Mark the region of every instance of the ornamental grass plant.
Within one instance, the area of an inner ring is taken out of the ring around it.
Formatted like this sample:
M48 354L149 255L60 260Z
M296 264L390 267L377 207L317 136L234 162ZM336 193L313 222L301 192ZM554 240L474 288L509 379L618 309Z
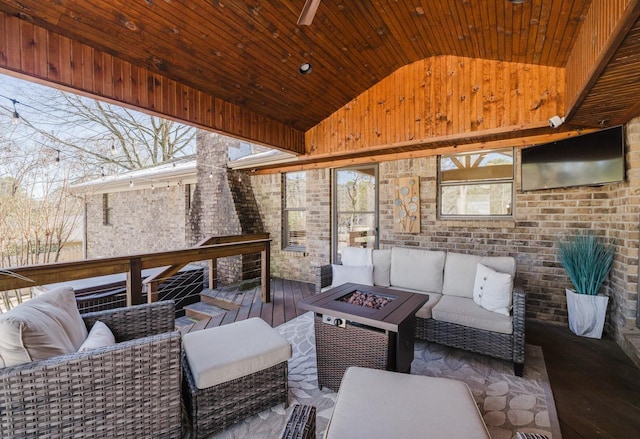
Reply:
M603 282L607 277L612 267L615 254L615 247L614 242L598 236L592 230L581 234L569 236L563 241L558 241L559 258L562 265L567 272L577 293L588 295L597 295Z

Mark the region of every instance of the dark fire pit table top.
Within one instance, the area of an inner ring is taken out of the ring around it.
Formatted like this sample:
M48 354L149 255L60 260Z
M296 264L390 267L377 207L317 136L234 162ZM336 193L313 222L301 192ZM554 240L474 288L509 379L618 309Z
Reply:
M428 299L428 295L397 290L376 286L368 286L351 283L346 283L322 293L298 302L300 308L322 314L326 314L354 322L398 333L398 326L410 315L415 313ZM340 299L357 291L387 297L392 300L379 309L349 303Z

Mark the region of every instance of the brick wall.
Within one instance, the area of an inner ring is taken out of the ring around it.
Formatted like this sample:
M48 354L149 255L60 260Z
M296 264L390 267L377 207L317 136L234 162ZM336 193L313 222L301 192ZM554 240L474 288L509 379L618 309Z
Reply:
M185 226L186 220L186 198L184 186L173 186L169 189L161 186L153 190L149 189L134 190L109 194L110 216L110 225L103 225L103 194L86 196L87 222L87 257L92 258L144 253L185 248L186 242Z
M612 273L604 288L610 296L608 328L619 340L621 330L635 326L637 289L640 195L640 117L627 125L627 182L597 187L585 187L524 192L520 190L518 165L515 219L508 221L492 221L440 220L436 219L437 167L436 157L381 162L379 171L380 197L380 247L413 246L430 249L442 249L482 255L510 255L516 257L518 276L523 280L527 294L528 318L563 323L567 322L565 288L571 286L569 279L557 260L555 243L564 236L580 229L596 229L615 239L618 249ZM266 230L272 234L272 273L276 276L311 282L315 281L313 267L330 261L330 171L326 169L308 171L307 182L307 250L303 255L281 250L282 210L282 175L252 176L252 182ZM421 233L417 235L396 234L392 230L392 178L416 175L420 177L421 207Z
M306 240L307 238L306 252L286 251L282 249L282 228L283 186L281 174L264 175L251 177L253 189L265 230L271 234L272 241L271 250L271 272L274 277L280 277L308 282L314 282L314 267L324 264L328 261L330 253L330 171L326 169L307 171L307 208L306 212L307 226Z
M257 208L251 185L251 180L245 171L227 171L228 147L240 144L237 140L200 130L197 134L197 172L198 178L190 220L187 228L188 242L192 245L209 236L221 236L264 232L262 221ZM260 255L247 255L217 259L217 279L222 284L228 284L243 279L260 277Z

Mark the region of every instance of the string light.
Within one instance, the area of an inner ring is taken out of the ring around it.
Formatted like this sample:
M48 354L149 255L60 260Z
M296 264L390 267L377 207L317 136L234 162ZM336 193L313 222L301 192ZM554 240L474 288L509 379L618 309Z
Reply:
M55 159L56 163L59 163L60 161L60 150L56 150L57 154Z
M133 180L130 180L129 183L129 187L133 187L134 185Z
M18 125L20 121L20 116L16 108L16 103L20 103L18 101L14 99L10 99L13 105L12 124L14 125Z

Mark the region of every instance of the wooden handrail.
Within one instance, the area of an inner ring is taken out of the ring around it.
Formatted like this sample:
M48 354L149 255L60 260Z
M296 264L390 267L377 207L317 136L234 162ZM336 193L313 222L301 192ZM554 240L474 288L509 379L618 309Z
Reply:
M170 277L177 273L189 263L182 263L174 264L155 274L146 278L142 283L147 286L147 299L149 303L155 302L158 298L159 288L160 284ZM200 241L193 247L200 247L219 244L227 244L244 242L265 239L269 239L269 233L263 233L265 234L218 236L211 236ZM216 278L215 274L217 265L215 257L209 260L209 280L208 282L210 290L216 288Z
M127 273L127 304L142 304L142 284L141 273L144 269L179 265L183 266L193 261L214 260L218 258L255 253L261 253L262 272L261 277L263 302L270 302L270 241L269 234L254 234L206 238L214 243L185 249L144 254L113 257L70 262L35 265L2 269L23 277L22 278L0 272L0 291L36 286L120 273Z

